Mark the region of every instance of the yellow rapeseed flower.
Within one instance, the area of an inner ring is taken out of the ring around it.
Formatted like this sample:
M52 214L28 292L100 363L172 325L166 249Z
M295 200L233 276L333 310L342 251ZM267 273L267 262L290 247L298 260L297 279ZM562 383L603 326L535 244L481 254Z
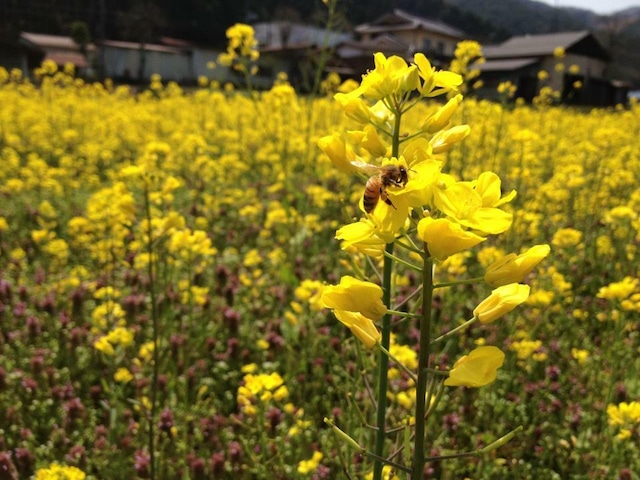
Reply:
M529 295L530 287L527 285L512 283L497 288L492 291L491 295L481 302L473 311L474 316L482 323L490 323L512 310L517 306L526 301Z
M607 408L607 413L609 420L609 424L612 425L631 426L640 424L640 402L634 401L629 402L621 402L619 405L609 404Z
M133 374L126 368L122 367L118 368L114 374L114 379L116 382L123 383L127 383L133 380L134 378Z
M611 300L616 300L621 301L626 299L632 295L638 288L640 284L640 280L637 278L626 276L624 279L618 282L614 282L600 288L596 297Z
M322 303L327 308L360 313L367 318L377 321L386 313L387 308L382 302L382 298L383 292L381 287L372 283L359 280L351 276L343 276L339 285L334 285L326 287L323 291L322 296Z
M85 480L86 474L81 470L76 467L70 466L64 466L54 463L46 468L41 468L36 471L34 479L37 480Z
M492 286L497 286L520 282L550 253L550 247L547 245L537 245L532 247L522 254L518 255L511 253L494 262L487 268L483 279Z
M315 451L312 456L311 459L299 461L297 468L297 472L304 475L314 472L317 468L323 458L323 454L319 451Z
M381 335L371 320L360 313L335 309L334 314L339 321L349 328L354 335L364 344L366 348L372 348L381 340Z
M469 354L462 357L456 361L449 373L449 377L445 380L444 384L448 386L463 386L476 388L481 387L493 382L496 378L498 369L503 365L505 356L501 350L493 346L483 346L472 350Z
M463 250L469 249L481 242L487 239L469 231L464 230L461 225L446 218L442 218L434 219L429 216L420 220L418 224L418 234L421 240L426 243L430 254L435 258L442 261L448 257Z

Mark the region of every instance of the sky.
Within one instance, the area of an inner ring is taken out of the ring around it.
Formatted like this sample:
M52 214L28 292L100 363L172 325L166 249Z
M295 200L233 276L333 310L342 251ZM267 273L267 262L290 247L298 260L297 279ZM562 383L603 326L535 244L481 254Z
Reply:
M576 7L594 11L595 12L601 14L609 14L613 12L619 11L632 6L640 7L640 0L537 0L554 6L565 7Z

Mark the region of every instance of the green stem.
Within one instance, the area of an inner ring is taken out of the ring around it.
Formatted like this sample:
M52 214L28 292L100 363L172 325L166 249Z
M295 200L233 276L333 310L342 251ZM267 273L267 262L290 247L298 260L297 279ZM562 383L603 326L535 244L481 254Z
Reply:
M454 328L446 333L431 341L431 344L433 344L445 339L462 330L473 324L477 319L478 318L474 316L474 317L467 321L457 327Z
M382 472L383 464L381 460L384 456L384 446L386 434L385 425L386 421L387 393L389 358L384 351L389 349L390 343L391 321L391 314L387 312L382 319L381 338L380 344L381 348L379 357L376 424L376 437L374 455L375 461L374 463L373 480L382 480ZM391 282L393 266L393 260L386 255L384 259L383 284L383 303L388 306L390 305L391 295ZM394 243L386 244L386 252L392 255Z
M413 372L406 367L403 363L390 353L390 351L386 349L379 343L377 345L380 350L384 353L392 360L396 363L398 367L406 373L409 377L415 383L417 380Z
M434 284L433 287L435 289L454 286L479 283L484 281L484 277L476 277L464 280L460 280L451 282L445 282Z
M406 267L415 271L421 272L421 267L414 265L407 261L396 256L385 251L384 254L387 257L401 264L406 266Z
M394 308L391 310L397 310L401 307L407 303L416 296L419 295L422 291L422 285L419 285L412 293L403 299L400 303L396 304Z
M396 244L401 247L406 249L406 250L419 254L421 257L423 254L423 252L413 246L405 244L406 243L399 241L401 240L396 240ZM411 240L411 238L407 236L405 237Z
M148 265L149 287L149 292L151 304L151 309L153 353L153 367L152 378L150 388L150 399L151 407L148 430L148 444L150 460L150 479L155 480L156 476L155 437L155 423L157 403L159 360L158 329L158 309L156 297L156 292L154 264L154 244L150 198L148 186L145 186L144 194L145 206L145 212L148 228L148 240L147 251L149 256Z
M373 480L382 480L383 463L381 459L385 457L384 448L386 433L387 388L388 382L389 358L382 350L379 357L377 394L376 433L374 456ZM386 245L385 251L383 277L383 303L388 309L391 305L391 295L393 260L388 255L393 256L394 242ZM395 119L392 140L392 156L397 158L399 150L399 140L401 121L401 113L398 109L394 109ZM388 351L390 344L391 320L391 314L387 313L382 319L381 338L380 345Z
M415 314L409 312L405 312L396 310L388 309L387 312L388 314L400 316L400 317L415 318L421 317L421 315Z
M429 374L429 366L430 346L433 288L433 259L428 253L427 245L425 244L425 253L423 271L422 317L420 323L420 345L418 363L418 380L416 384L415 437L412 470L412 480L419 480L423 478L425 459L425 415L427 407L427 401L426 397Z

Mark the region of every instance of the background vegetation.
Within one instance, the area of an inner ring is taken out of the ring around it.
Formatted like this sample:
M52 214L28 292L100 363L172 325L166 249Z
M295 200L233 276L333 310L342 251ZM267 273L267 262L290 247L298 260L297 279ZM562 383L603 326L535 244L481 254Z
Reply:
M365 180L337 171L315 145L321 136L354 128L331 98L299 98L285 81L257 98L209 84L189 95L157 78L140 96L106 84L86 84L47 65L35 86L15 73L0 72L0 118L0 282L0 467L24 479L55 462L76 467L94 478L340 478L365 476L371 465L332 435L321 420L327 415L361 441L373 434L361 424L374 410L366 385L374 381L375 359L319 303L319 291L355 266L367 272L366 260L340 251L335 229L354 218ZM429 419L430 455L472 450L523 424L524 432L488 457L429 463L430 478L631 478L640 468L638 450L640 426L638 369L640 290L638 279L640 227L640 113L635 102L628 109L580 111L548 106L510 106L466 100L453 122L471 124L472 136L443 156L448 174L471 179L487 169L500 173L505 191L517 189L513 227L500 244L484 243L475 255L457 254L441 265L444 281L479 276L495 257L535 244L550 243L553 252L529 280L533 292L527 303L497 323L468 329L435 364L447 365L460 353L487 342L508 352L496 383L481 389L448 388L437 414ZM437 333L458 325L490 289L470 286L447 289L435 299ZM389 419L405 419L411 402L408 381L400 375L391 379ZM395 355L409 363L416 353L416 325L395 319ZM408 272L395 277L400 299L420 281ZM436 105L423 104L406 119L417 127Z

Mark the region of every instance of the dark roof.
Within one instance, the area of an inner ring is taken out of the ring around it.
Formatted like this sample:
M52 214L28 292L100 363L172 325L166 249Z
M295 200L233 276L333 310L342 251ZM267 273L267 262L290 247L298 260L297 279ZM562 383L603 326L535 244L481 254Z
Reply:
M70 63L79 68L85 68L89 66L87 59L80 49L80 45L76 44L70 37L66 36L51 35L28 32L21 32L19 42L29 50L38 52L44 55L43 60L51 60L60 65ZM86 46L87 51L95 51L95 45L91 43Z
M64 50L79 51L80 46L73 41L71 37L65 36L52 35L29 32L20 32L20 43L21 43L29 48L43 50L53 49ZM91 50L95 49L95 45L92 43L87 44L87 50Z
M540 61L538 58L519 58L517 59L510 59L488 60L483 63L475 65L473 68L482 71L480 72L503 71L514 71L534 64Z
M406 55L410 46L393 36L384 34L367 41L348 40L341 43L337 48L337 54L342 58L350 58L364 56L373 56L374 52L383 51L388 55L391 54Z
M127 50L140 50L143 46L145 51L149 51L171 53L185 53L184 49L165 45L146 43L143 45L137 42L122 41L116 40L105 40L101 42L103 47L108 47Z
M563 47L567 53L573 51L588 56L596 58L608 59L609 57L606 51L589 31L579 31L575 32L563 32L550 34L530 35L519 36L513 37L497 46L487 46L483 47L483 53L486 59L531 57L535 56L548 56L553 55L554 51L557 47Z
M400 9L394 9L392 13L388 13L382 16L370 23L363 24L356 27L356 32L360 34L367 33L373 33L392 32L421 29L451 37L462 39L466 37L465 33L439 20L426 18L417 16Z

